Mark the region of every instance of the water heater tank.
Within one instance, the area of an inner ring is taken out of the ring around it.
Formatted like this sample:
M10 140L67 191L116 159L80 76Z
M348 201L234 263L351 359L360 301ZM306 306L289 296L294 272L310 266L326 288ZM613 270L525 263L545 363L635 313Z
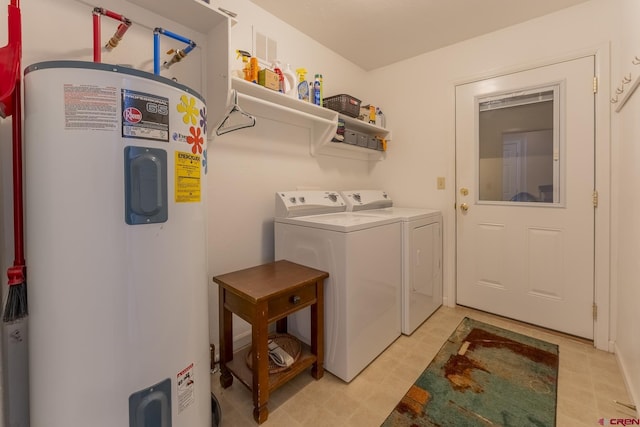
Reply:
M30 401L31 426L38 427L90 426L95 427L210 427L211 411L205 218L206 126L205 102L199 94L171 80L135 70L105 64L71 61L36 63L25 70L26 245L28 262Z

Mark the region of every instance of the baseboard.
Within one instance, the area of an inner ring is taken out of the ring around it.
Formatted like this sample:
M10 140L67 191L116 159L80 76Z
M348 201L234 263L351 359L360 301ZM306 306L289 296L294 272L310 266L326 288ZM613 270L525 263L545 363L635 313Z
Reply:
M631 377L627 364L617 345L614 342L614 353L616 357L617 362L622 374L623 380L628 393L632 400L632 404L636 405L636 416L639 414L637 409L639 400L640 388L640 383L636 384L632 384ZM635 380L640 381L640 378Z

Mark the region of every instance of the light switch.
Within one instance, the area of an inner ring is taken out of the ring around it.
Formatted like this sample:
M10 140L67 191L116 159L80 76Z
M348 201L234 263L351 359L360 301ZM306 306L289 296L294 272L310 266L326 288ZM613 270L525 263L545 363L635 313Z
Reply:
M444 190L445 188L445 177L437 177L437 189L440 190Z

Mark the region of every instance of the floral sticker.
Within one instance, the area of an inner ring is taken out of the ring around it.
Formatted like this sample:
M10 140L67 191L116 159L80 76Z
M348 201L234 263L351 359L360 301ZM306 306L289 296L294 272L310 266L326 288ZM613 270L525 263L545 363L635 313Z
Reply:
M178 112L183 113L183 122L186 124L192 123L190 124L195 125L198 123L198 119L199 111L195 104L196 104L196 99L193 97L188 97L185 95L181 95L180 99L182 103L177 105Z
M203 149L202 166L203 166L205 175L206 175L208 170L207 159L207 149L205 149L204 151Z
M203 151L203 147L204 139L202 135L202 129L199 127L190 126L190 131L191 135L187 136L187 143L192 144L192 154L201 154Z
M202 110L201 108L200 111L200 127L202 127L204 135L207 131L206 123L207 125L206 112L206 107L203 106Z

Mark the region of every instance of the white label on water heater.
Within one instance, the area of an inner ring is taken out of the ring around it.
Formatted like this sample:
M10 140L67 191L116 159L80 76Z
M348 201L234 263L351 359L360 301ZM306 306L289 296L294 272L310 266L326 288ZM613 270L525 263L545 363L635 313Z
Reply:
M155 95L126 89L122 89L122 137L129 138L135 138L168 142L169 140L169 99L165 97Z
M177 374L177 393L178 413L182 412L185 409L195 400L194 393L195 386L194 381L195 381L194 374L194 364L192 363Z
M64 101L65 123L65 130L104 130L111 131L117 129L118 125L117 108L117 88L112 86L103 86L84 84L64 84Z

